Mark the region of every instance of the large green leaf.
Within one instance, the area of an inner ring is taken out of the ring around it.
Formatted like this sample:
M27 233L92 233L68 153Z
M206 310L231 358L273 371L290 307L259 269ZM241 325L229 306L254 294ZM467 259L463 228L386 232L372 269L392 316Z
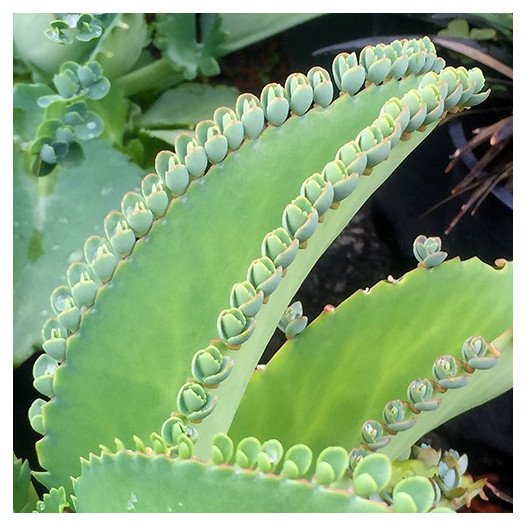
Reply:
M40 331L43 323L51 314L49 296L53 288L64 282L67 263L83 259L83 243L89 235L103 233L100 219L107 211L117 206L123 193L138 184L142 171L104 141L89 141L83 145L85 152L85 160L76 167L61 168L58 172L48 177L37 179L26 172L24 155L16 146L14 150L14 309L14 363L19 364L32 354L33 346L41 343Z
M192 355L217 337L217 316L227 305L232 284L245 279L250 262L259 256L263 236L280 225L284 207L296 196L303 181L334 157L339 147L357 135L365 125L374 121L386 100L419 85L420 77L411 76L368 88L351 97L343 94L326 109L316 107L303 116L292 116L280 127L268 126L257 139L247 140L221 162L211 166L206 175L192 183L182 198L174 200L163 218L155 223L148 235L138 241L131 257L123 260L112 277L111 286L102 287L97 294L96 305L83 316L79 332L68 339L67 362L57 370L54 379L55 397L41 410L46 436L36 445L42 466L52 472L45 483L69 486L69 477L79 474L78 458L117 436L144 435L159 428L175 407L177 393L189 374ZM309 241L309 250L300 251L294 264L298 271L293 279L288 277L258 314L258 328L241 353L231 352L236 362L236 374L227 379L216 391L223 390L221 411L211 415L200 426L203 447L209 449L207 439L227 429L250 375L287 304L314 263L365 200L433 128L433 123L424 133L416 132L409 140L398 143L389 159L377 168L373 176L360 178L359 189L322 224L316 241ZM88 411L91 419L79 419Z
M364 66L352 66L340 84L340 69L336 69L337 84L347 90L328 106L334 90L323 70L311 70L312 84L296 73L286 84L290 101L280 96L279 111L262 96L270 123L264 127L265 112L249 94L237 100L237 115L224 109L217 114L219 131L228 125L229 138L198 135L202 144L180 137L170 164L183 159L194 179L188 187L186 175L181 190L185 194L170 201L164 185L157 177L166 177L166 184L173 189L172 176L187 174L182 166L168 172L163 165L172 154L163 151L156 166L159 172L142 181L145 198L136 194L126 195L122 211L139 238L120 261L106 253L110 245L100 246L93 261L88 254L88 262L106 284L98 288L94 305L75 318L77 311L69 301L58 317L72 332L65 343L53 335L35 370L35 385L52 400L34 404L30 421L45 437L36 445L42 467L50 471L38 477L47 485L63 485L68 491L71 476L79 473L78 459L117 436L145 435L158 428L176 407L199 430L195 453L205 459L213 436L229 427L249 378L288 303L313 265L367 198L430 132L444 113L447 87L434 72L424 76L423 71L444 66L427 39L413 44L411 72L399 80L386 79L388 59L372 63L366 88L355 94L366 76ZM234 375L223 376L213 394L197 383L186 383L189 374L202 378L197 361L210 341L221 347L221 364L234 364ZM248 279L258 307L243 314L237 297L239 286L232 285ZM463 93L468 104L480 102L487 94L472 94L484 80L479 72ZM107 234L114 249L128 230L125 223L119 223L120 230ZM268 248L269 239L288 250L288 263ZM231 126L246 133L245 142L235 142ZM311 183L323 193L322 203L310 193ZM378 128L367 128L383 110L394 113L376 120ZM266 234L281 225L281 240ZM55 371L49 356L53 353L62 363ZM337 66L342 67L353 58L338 57ZM157 179L153 194L147 187ZM118 217L113 214L106 219L106 225ZM283 281L282 265L289 268ZM333 161L340 147L341 160ZM398 96L408 103L389 100ZM409 61L397 64L409 68ZM283 228L296 238L293 242ZM225 153L230 140L231 153Z
M269 37L275 34L319 16L321 14L313 13L227 13L221 15L222 21L221 29L226 33L225 40L222 45L224 52L228 53L247 46L258 41ZM210 15L204 14L205 17Z
M100 458L92 455L89 462L82 462L82 473L75 484L75 507L78 512L278 512L383 512L388 511L384 504L364 499L342 491L332 491L304 480L290 480L273 475L265 475L258 471L225 465L204 464L194 460L171 459L162 455L150 457L143 454L121 451L114 455L102 454Z
M489 342L512 326L512 263L498 271L474 258L464 262L454 259L432 269L419 268L407 274L398 282L381 281L368 292L358 291L332 312L323 312L303 333L285 344L264 370L255 372L243 398L230 432L235 438L252 434L262 440L275 436L287 446L301 440L317 452L330 444L337 444L349 449L359 444L362 423L370 419L382 421L382 411L386 403L396 399L407 400L406 388L414 378L432 378L432 364L440 355L449 354L461 359L462 344L469 336L483 335ZM390 451L396 456L426 432L459 413L511 388L511 360L508 365L474 374L476 381L444 397L443 408L422 418L422 424L399 435L410 439L400 447L391 446ZM480 381L492 384L491 390L480 389Z
M411 445L417 442L424 434L437 427L444 422L473 407L479 405L496 397L512 387L513 365L513 337L511 331L507 331L491 342L501 355L495 366L490 371L478 370L471 374L468 384L461 389L450 389L441 396L442 403L435 411L423 412L416 417L416 424L410 429L398 434L381 452L393 458L397 458L405 453Z

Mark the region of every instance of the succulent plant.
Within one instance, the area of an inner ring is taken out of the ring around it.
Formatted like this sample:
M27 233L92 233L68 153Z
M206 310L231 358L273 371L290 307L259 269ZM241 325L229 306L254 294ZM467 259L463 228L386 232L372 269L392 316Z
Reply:
M436 512L455 510L481 492L484 484L465 475L466 459L455 452L422 455L411 448L429 429L511 387L512 262L493 267L475 259L446 261L438 239L417 237L414 253L421 265L398 280L385 280L366 291L358 291L337 308L327 309L308 326L300 303L289 303L314 264L368 198L448 113L480 103L488 95L478 74L450 74L428 37L365 48L359 56L342 53L333 62L333 80L322 67L290 75L283 86L272 82L260 95L240 94L235 109L220 108L190 134L178 135L174 151L159 152L154 172L145 176L141 190L125 193L121 208L100 219L106 236L91 236L84 246L85 262L70 266L67 284L55 289L50 299L56 315L43 326L44 352L35 364L35 386L47 399L37 398L28 413L33 428L44 436L36 445L43 471L33 475L50 490L35 506L41 512L148 511L152 512L231 511ZM279 325L289 340L265 368L256 368L270 336Z

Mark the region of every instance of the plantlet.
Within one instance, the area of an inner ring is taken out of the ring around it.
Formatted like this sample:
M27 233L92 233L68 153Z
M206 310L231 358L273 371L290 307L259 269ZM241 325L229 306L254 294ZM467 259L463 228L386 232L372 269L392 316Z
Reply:
M413 247L420 265L399 280L388 279L365 291L358 291L336 309L329 307L308 326L300 304L290 302L313 265L367 199L446 115L480 103L488 96L480 69L448 68L426 37L365 48L359 55L343 53L334 58L332 76L321 67L289 75L284 86L269 84L260 95L240 94L234 108L220 107L190 133L177 135L174 151L159 151L154 171L143 178L140 190L125 193L120 211L109 212L98 235L90 236L84 244L84 261L69 265L66 282L50 294L54 315L42 327L44 353L34 363L34 386L45 398L37 398L28 413L33 428L44 436L36 446L43 471L33 475L49 489L36 511L254 511L437 512L455 510L483 491L484 482L466 476L467 458L452 450L443 453L424 446L413 447L424 434L446 420L511 388L511 263L501 261L495 269L477 259L446 261L439 239L419 236ZM265 346L278 326L289 339L266 368L257 367Z

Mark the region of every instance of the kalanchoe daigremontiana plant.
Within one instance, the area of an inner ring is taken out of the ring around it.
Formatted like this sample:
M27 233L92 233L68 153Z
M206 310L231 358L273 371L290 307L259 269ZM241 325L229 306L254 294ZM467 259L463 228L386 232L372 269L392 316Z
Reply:
M421 235L415 239L413 246L413 251L416 258L422 265L429 268L437 266L445 260L447 256L446 252L441 251L441 239L438 237L428 237Z
M159 152L153 172L144 178L140 189L124 195L121 211L109 212L98 235L91 236L84 245L85 261L69 266L66 285L61 285L50 295L54 315L43 326L44 353L34 365L35 386L42 394L28 411L32 427L44 436L36 448L44 471L33 475L50 490L37 505L37 511L262 511L435 512L455 510L481 492L485 483L466 476L466 457L429 448L410 449L425 433L455 415L511 388L511 262L494 268L476 259L446 261L438 239L418 237L414 245L419 267L397 280L391 278L352 296L337 308L328 308L307 327L301 304L291 299L319 257L367 199L446 114L482 102L480 72L445 67L428 38L368 47L359 55L339 54L333 64L334 86L328 72L319 67L289 76L284 86L270 84L259 97L242 93L234 109L220 108L191 133L178 136L174 151ZM257 365L268 341L278 325L289 340L265 369Z
M86 100L100 100L106 96L110 88L110 81L103 75L103 71L99 63L95 61L88 61L84 66L70 61L63 64L59 73L54 75L53 83L58 93L40 96L37 101L40 108L45 108L44 119L36 131L36 137L31 146L31 151L36 157L33 167L33 173L38 176L44 176L50 173L59 165L71 165L79 162L84 155L79 141L84 141L94 139L100 136L104 130L104 123L102 119L96 112L89 109ZM37 90L42 89L42 85L25 86L29 90Z
M101 36L103 29L103 25L102 21L90 14L86 13L80 14L65 14L59 18L50 22L49 27L45 32L45 35L54 42L64 45L71 44L74 39L85 42L95 39Z

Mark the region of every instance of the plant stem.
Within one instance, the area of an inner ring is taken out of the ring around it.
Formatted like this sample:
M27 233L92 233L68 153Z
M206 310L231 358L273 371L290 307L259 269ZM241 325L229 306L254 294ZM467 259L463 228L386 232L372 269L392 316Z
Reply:
M185 80L182 71L174 69L167 59L163 58L127 74L118 79L118 83L127 97L149 89L154 89L161 90L180 83Z

